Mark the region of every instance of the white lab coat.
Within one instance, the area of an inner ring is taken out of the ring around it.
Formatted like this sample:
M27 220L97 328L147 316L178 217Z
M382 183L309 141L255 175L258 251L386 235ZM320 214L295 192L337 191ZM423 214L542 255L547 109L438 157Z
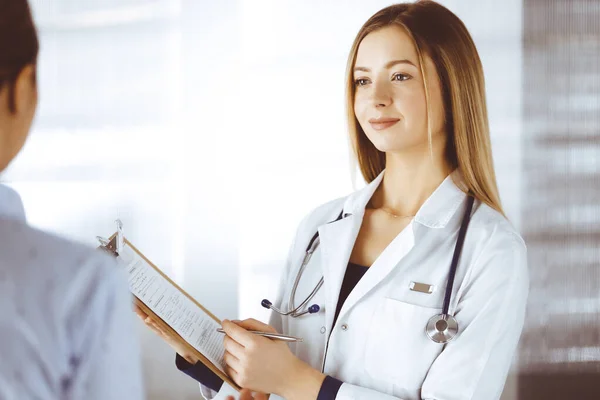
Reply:
M275 306L287 311L289 295L309 241L318 228L321 242L304 273L297 290L295 303L300 304L323 275L325 284L309 304L320 304L320 313L293 318L273 314L269 323L282 333L303 337L304 342L290 344L293 353L315 368L344 382L336 397L341 400L435 399L440 400L491 400L500 398L522 329L528 292L528 275L525 243L503 215L476 200L457 270L450 308L459 325L459 335L446 346L431 342L424 332L428 319L441 311L451 261L467 197L455 184L452 178L460 179L456 171L443 182L423 205L414 219L391 243L375 261L345 301L336 323L332 325L342 281L363 217L366 205L383 178L383 173L363 189L317 208L301 222L289 254ZM409 286L412 281L436 286L432 294L410 291ZM332 224L342 209L348 216Z

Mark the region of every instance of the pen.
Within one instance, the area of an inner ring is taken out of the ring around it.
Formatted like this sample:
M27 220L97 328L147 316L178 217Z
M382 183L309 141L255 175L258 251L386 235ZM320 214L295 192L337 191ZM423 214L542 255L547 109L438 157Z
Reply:
M303 340L302 338L291 336L285 335L266 332L260 331L249 330L248 332L261 336L263 336L271 339L284 341L291 342L302 342ZM217 332L221 333L225 333L225 331L221 328L217 328Z

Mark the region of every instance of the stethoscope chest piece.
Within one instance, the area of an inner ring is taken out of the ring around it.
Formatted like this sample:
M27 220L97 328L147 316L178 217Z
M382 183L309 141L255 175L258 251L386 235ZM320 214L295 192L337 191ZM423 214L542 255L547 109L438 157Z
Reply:
M455 318L451 315L439 314L430 318L426 327L426 334L434 343L445 344L452 340L458 334L458 324Z

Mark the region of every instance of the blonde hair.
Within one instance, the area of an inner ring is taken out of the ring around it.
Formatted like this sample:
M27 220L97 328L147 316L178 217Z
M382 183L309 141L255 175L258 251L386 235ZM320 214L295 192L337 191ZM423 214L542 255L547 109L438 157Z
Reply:
M427 120L429 144L431 149L430 101L424 67L423 52L431 58L436 69L441 85L445 118L445 126L448 137L446 152L447 161L453 169L458 168L463 180L455 183L464 191L470 193L478 199L503 214L498 192L492 156L485 93L484 75L480 59L473 40L461 20L447 8L433 1L425 0L414 3L405 3L389 6L376 13L362 26L353 43L347 64L346 81L347 115L352 148L363 177L369 183L385 169L385 154L377 149L368 139L355 116L354 107L355 85L353 71L359 44L370 33L388 26L398 26L404 29L412 39L418 55L424 85L427 108Z

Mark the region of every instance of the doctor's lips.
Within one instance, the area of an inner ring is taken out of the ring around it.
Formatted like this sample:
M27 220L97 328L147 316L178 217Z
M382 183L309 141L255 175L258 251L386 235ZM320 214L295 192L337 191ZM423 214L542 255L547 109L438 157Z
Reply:
M373 118L369 119L369 121L370 125L376 130L383 130L388 128L396 124L399 120L398 118Z

